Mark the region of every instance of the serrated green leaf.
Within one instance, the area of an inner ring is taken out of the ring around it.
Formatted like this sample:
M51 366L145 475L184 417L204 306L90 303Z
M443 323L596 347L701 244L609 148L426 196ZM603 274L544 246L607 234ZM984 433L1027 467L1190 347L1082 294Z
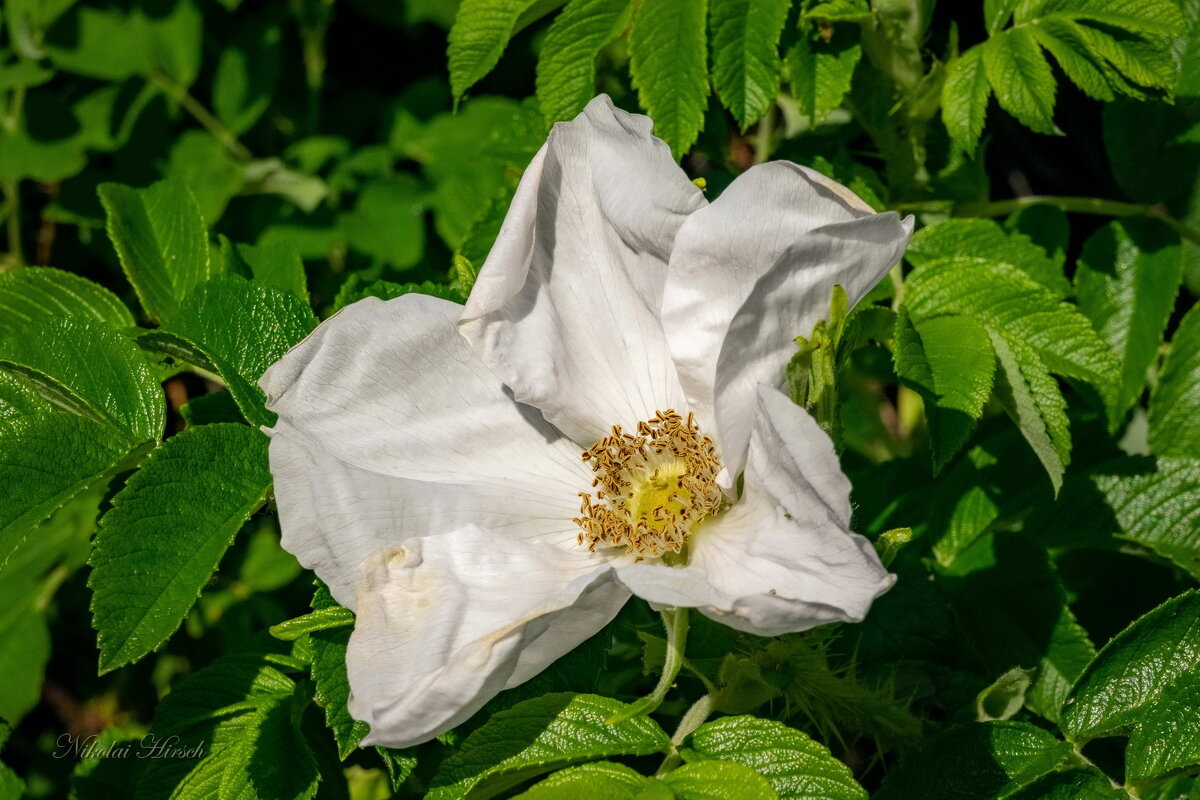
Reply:
M131 444L157 440L165 427L165 405L161 388L139 348L104 323L85 317L57 317L25 325L20 335L0 338L0 369L16 376L56 406L109 426L126 436Z
M1172 683L1164 688L1146 711L1144 718L1131 733L1126 754L1126 777L1130 782L1160 777L1175 770L1200 764L1200 673L1191 672L1181 675Z
M460 98L473 85L494 68L507 45L521 15L537 4L537 0L464 0L460 5L449 35L448 57L451 87L454 98Z
M160 647L180 624L246 519L263 504L270 486L266 436L248 427L234 424L213 424L189 429L167 440L126 483L101 521L90 563L93 624L98 633L101 673L135 661Z
M1046 134L1060 133L1053 121L1056 87L1051 69L1030 31L1025 28L1012 28L987 40L981 47L983 51L982 59L986 77L1001 107L1035 132Z
M757 121L773 102L778 91L781 64L777 49L790 5L789 0L709 0L709 20L712 55L712 79L719 98L744 130Z
M256 245L234 244L221 237L222 250L221 256L227 263L226 272L250 278L255 282L272 288L291 292L302 299L308 299L307 281L303 263L294 246L287 242L279 242Z
M403 284L380 280L367 283L357 274L349 277L341 286L333 304L333 310L336 311L350 304L368 297L375 297L388 300L412 293L425 294L460 304L463 300L461 294L452 286L430 282Z
M1055 294L1015 267L979 259L931 259L909 275L905 304L917 324L940 314L962 314L973 317L987 328L1001 369L996 391L1045 466L1055 486L1060 485L1063 470L1069 459L1070 443L1064 400L1050 372L1087 381L1111 406L1119 367L1113 354L1076 307L1060 301Z
M33 267L0 273L0 337L23 332L29 323L61 316L80 316L103 322L117 329L132 327L134 323L131 313L115 295L103 286L71 273L48 267Z
M1200 303L1191 308L1180 323L1174 334L1169 352L1150 398L1149 413L1149 435L1151 451L1158 455L1200 457Z
M0 717L14 726L40 701L44 669L50 656L51 644L50 633L46 620L37 605L41 574L18 574L9 568L0 581L0 669L6 670L7 679L0 683Z
M996 366L996 359L987 330L974 319L959 315L930 318L918 326L913 324L905 309L896 324L894 356L897 374L906 384L922 395L931 438L935 471L940 471L967 441L991 393Z
M292 641L308 634L333 628L352 626L355 619L353 612L340 606L336 606L315 611L272 626L269 633L274 637L286 641Z
M596 60L601 50L619 37L628 26L632 7L631 0L572 0L554 20L548 30L538 58L536 92L541 111L548 123L571 119L577 115L596 94Z
M830 40L802 35L788 51L786 61L791 89L801 112L807 116L814 125L819 123L834 109L840 106L851 85L854 73L863 53L857 29L851 26L836 26Z
M828 748L803 733L776 721L747 716L722 718L702 725L687 740L686 758L716 759L740 764L750 768L767 780L781 800L865 800L867 793L854 779L849 769L830 754Z
M969 155L973 155L982 134L988 102L992 93L984 67L982 47L973 47L947 64L946 77L942 95L942 114L943 122L952 140Z
M1154 471L1143 474L1102 474L1092 477L1093 482L1102 493L1119 526L1117 536L1145 545L1161 555L1171 559L1193 575L1200 579L1200 507L1191 500L1200 494L1200 458L1158 458Z
M1011 17L1020 0L984 0L984 23L989 34L993 33L1005 26Z
M1070 224L1066 214L1057 207L1047 204L1038 204L1021 208L1004 221L1004 228L1011 234L1018 234L1027 238L1044 251L1061 273L1066 260L1066 253L1070 238Z
M653 781L624 765L606 761L600 761L565 769L551 775L518 796L513 800L573 800L584 797L594 800L654 800ZM665 800L670 800L674 794L662 786Z
M1138 400L1146 384L1147 372L1155 360L1182 277L1182 260L1178 237L1162 223L1153 220L1131 218L1110 223L1087 240L1077 265L1075 278L1079 307L1118 356L1121 367L1121 381L1114 409L1120 417Z
M776 800L779 796L767 780L750 768L738 763L723 761L701 761L682 765L659 779L681 800Z
M707 50L705 24L707 0L643 0L634 13L630 37L630 70L640 103L653 120L656 134L667 142L676 158L681 158L695 142L703 126L708 94Z
M1006 796L1010 792L1033 781L1061 764L1070 752L1071 747L1048 732L1023 722L997 721L988 723L974 723L952 727L927 740L920 750L906 757L887 774L880 789L874 796L875 800L925 800L936 797L988 800Z
M216 266L211 262L206 229L197 203L187 186L170 179L141 190L110 183L101 185L98 190L101 202L107 214L107 230L120 258L122 267L147 314L157 321L171 321L177 312L181 300L193 287L216 274Z
M609 725L605 721L626 709L626 703L594 695L560 693L527 700L495 715L467 738L460 750L445 761L431 782L427 800L450 800L467 797L477 800L485 800L532 777L577 763L618 755L647 755L665 751L670 739L649 717L640 717Z
M0 567L4 564L35 527L77 494L111 473L131 451L130 442L124 434L108 425L55 409L15 378L0 373L0 452L5 453L0 468Z
M276 656L228 655L178 681L156 709L151 734L157 742L175 737L174 746L193 753L191 757L146 758L137 774L135 797L139 800L229 797L260 800L306 800L316 793L318 773L313 755L296 726L296 685L278 668ZM195 747L201 745L198 758Z
M362 738L369 732L369 725L350 716L347 706L350 691L345 662L345 654L351 631L350 627L343 626L314 631L311 636L312 656L311 673L316 687L315 702L323 709L326 723L333 734L340 758L344 759L354 752ZM324 586L320 585L312 601L314 612L326 612L337 609L353 616L351 612L337 604Z
M1056 493L1061 488L1064 471L1069 461L1071 443L1065 401L1057 385L1036 351L1021 339L1009 339L998 333L992 333L992 342L1000 368L996 391L998 397L1045 468Z
M1095 99L1105 102L1114 100L1114 87L1119 91L1128 91L1126 84L1105 60L1088 49L1087 35L1074 21L1054 18L1048 18L1032 28L1032 33L1039 44L1053 56L1067 77L1087 94Z
M938 580L952 598L955 612L988 673L994 676L1015 667L1037 671L1023 700L1031 710L1054 722L1073 682L1095 655L1095 649L1067 605L1065 592L1045 551L1020 534L993 534L963 552L950 569Z
M959 218L947 220L924 228L914 234L905 255L906 259L915 266L946 258L975 259L992 263L1010 265L1019 269L1060 297L1064 297L1070 292L1070 286L1059 265L1054 262L1041 247L1021 233L1005 231L997 222L981 219Z
M285 292L233 277L226 277L201 283L186 297L168 333L189 346L179 354L184 357L189 352L196 353L220 374L247 420L253 425L271 425L274 417L264 408L264 396L256 382L265 370L312 330L316 322L308 303L291 292Z
M1129 796L1123 791L1114 787L1108 777L1093 767L1072 767L1047 774L1019 791L1005 796L1005 800L1128 800Z
M1144 615L1108 642L1076 682L1062 712L1061 728L1073 741L1080 742L1122 731L1148 718L1148 711L1168 687L1184 675L1194 672L1200 664L1200 591L1193 590L1170 600Z

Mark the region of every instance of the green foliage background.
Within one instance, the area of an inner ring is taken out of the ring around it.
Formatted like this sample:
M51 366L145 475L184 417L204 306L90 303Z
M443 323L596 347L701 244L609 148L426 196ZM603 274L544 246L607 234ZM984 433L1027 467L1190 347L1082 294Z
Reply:
M1190 0L433 0L7 0L0 15L0 194L5 246L0 277L0 798L489 798L1127 798L1186 799L1200 766L1200 177L1200 3ZM711 198L751 164L778 157L809 165L846 183L875 207L917 214L920 225L903 264L855 310L835 291L827 320L798 336L788 387L834 437L854 486L855 522L901 579L861 624L763 640L693 618L682 672L654 714L630 716L671 657L660 621L637 601L600 635L439 740L404 752L356 746L367 730L348 716L344 653L353 619L280 548L262 427L271 423L256 378L330 312L361 297L423 292L462 301L491 244L521 173L555 121L572 118L598 90L645 114ZM171 737L191 753L138 759L139 743Z

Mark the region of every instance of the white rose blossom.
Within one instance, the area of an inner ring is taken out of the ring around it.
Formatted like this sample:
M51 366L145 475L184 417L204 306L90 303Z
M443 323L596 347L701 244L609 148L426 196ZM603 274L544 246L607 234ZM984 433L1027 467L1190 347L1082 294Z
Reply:
M464 307L424 295L362 300L340 311L268 370L260 382L277 417L269 447L284 546L326 583L335 599L358 614L346 655L352 715L372 728L364 743L403 747L428 740L464 721L500 691L528 680L605 626L633 594L661 607L690 608L739 630L770 637L835 621L859 621L892 580L866 539L850 531L849 485L828 437L810 416L779 391L796 337L822 318L836 283L856 302L900 259L913 225L892 213L876 214L849 190L812 170L782 161L752 167L710 204L674 161L646 117L626 114L601 95L572 122L557 124L523 176L501 231Z

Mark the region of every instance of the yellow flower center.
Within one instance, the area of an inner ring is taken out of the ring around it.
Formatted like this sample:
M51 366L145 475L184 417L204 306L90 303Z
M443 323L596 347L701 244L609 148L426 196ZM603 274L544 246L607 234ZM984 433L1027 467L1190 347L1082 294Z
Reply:
M691 413L685 420L672 408L638 424L636 435L623 432L621 426L614 426L609 436L603 437L582 454L582 460L594 470L593 493L581 492L581 515L573 521L582 528L577 541L593 552L599 546L622 547L640 559L681 552L693 528L705 518L719 511L724 498L715 478L723 468L712 440L700 432Z

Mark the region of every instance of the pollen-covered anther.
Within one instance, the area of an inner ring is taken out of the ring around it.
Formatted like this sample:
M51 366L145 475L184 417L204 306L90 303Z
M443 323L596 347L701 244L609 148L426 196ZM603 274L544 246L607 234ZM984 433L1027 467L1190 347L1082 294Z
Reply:
M582 454L582 460L594 470L593 493L581 492L580 516L574 520L582 529L577 542L594 552L599 546L624 547L627 553L643 558L657 558L669 552L680 553L695 525L720 510L724 497L715 479L723 468L712 440L700 432L691 413L686 420L672 408L636 425L637 435L625 433L619 425Z

